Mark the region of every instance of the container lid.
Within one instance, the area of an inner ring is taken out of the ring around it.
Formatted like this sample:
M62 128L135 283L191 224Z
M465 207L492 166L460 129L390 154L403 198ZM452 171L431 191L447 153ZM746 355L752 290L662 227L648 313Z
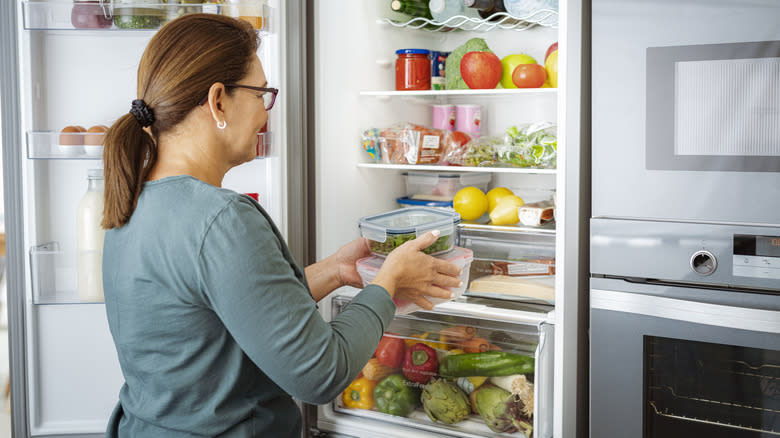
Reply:
M424 49L400 49L396 51L397 56L398 55L403 54L418 54L429 55L431 51Z
M492 177L490 173L476 172L445 173L433 172L428 172L413 171L401 173L410 180L414 182L421 182L425 180L437 181L440 179L458 179L461 185L472 185L488 183L491 181Z
M378 242L384 242L388 235L410 234L414 232L417 236L431 230L439 229L442 236L452 234L456 224L460 223L460 216L457 212L423 207L414 207L410 208L403 208L382 214L364 217L359 220L359 226L364 236Z
M453 201L438 201L418 199L414 199L407 197L396 198L399 205L404 205L417 206L421 207L442 208L453 208Z

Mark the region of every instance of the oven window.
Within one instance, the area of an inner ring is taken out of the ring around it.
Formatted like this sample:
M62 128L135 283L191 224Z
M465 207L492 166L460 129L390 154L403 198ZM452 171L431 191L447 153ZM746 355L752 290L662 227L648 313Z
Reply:
M647 169L655 170L770 172L780 172L780 41L751 42L682 46L648 47L646 51L645 152Z
M780 437L780 351L751 348L660 337L644 336L644 438L706 437L712 438Z

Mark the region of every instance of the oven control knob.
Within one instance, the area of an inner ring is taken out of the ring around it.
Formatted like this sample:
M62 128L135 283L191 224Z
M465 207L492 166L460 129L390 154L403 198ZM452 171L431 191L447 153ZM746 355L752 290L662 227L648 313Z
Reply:
M692 268L696 273L705 276L710 275L717 269L717 261L714 255L708 251L702 251L704 250L694 253L690 260L690 264Z

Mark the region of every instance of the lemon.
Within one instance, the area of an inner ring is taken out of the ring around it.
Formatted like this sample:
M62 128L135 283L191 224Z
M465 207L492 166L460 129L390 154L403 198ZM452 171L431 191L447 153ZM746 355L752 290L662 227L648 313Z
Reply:
M513 192L509 189L505 187L495 187L487 192L488 206L488 211L492 211L498 203L502 199L507 196L514 196Z
M518 211L518 207L524 205L524 201L518 196L513 195L504 197L489 214L492 225L511 225L519 222Z
M453 200L453 207L461 216L462 220L475 220L484 214L488 208L488 199L484 192L477 187L469 186L458 191Z

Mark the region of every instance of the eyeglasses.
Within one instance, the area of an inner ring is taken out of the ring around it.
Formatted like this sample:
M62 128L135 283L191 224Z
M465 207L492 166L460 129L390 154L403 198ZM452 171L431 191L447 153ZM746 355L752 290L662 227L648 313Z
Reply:
M272 108L274 104L279 91L280 90L276 88L258 87L239 84L229 83L223 85L227 88L242 88L260 92L264 93L262 95L264 102L265 110L268 111ZM208 95L198 104L201 105L205 104L208 99Z

